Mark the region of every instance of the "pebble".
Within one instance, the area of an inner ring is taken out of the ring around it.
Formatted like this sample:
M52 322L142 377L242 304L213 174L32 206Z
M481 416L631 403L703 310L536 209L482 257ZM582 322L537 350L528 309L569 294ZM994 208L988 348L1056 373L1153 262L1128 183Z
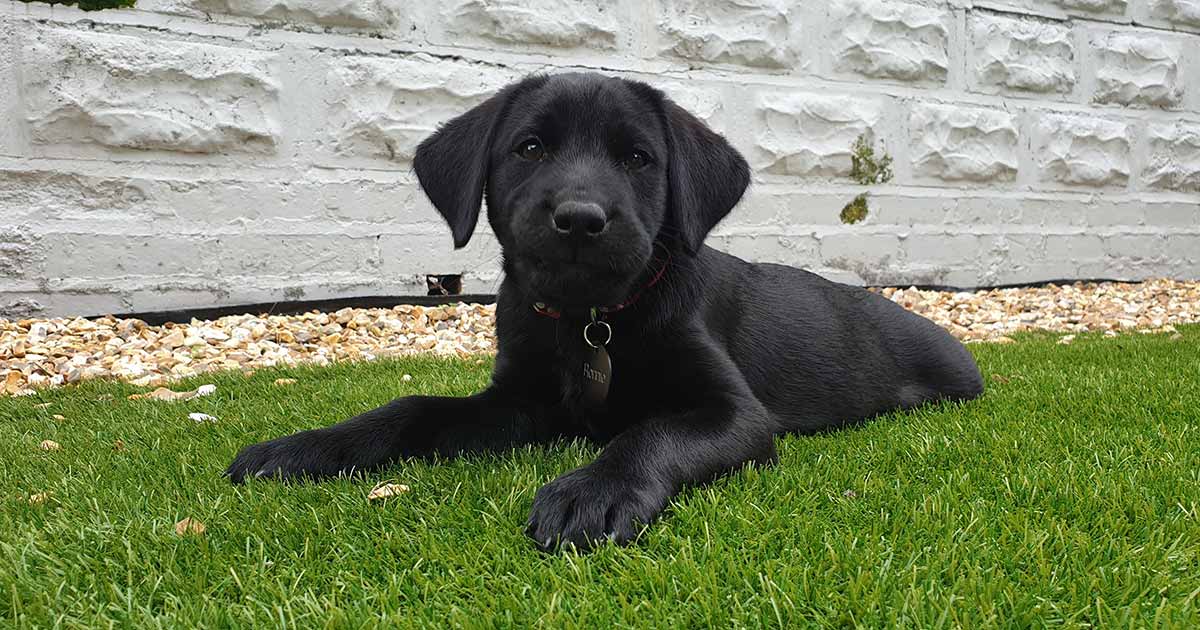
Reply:
M461 303L435 307L403 305L388 309L344 309L331 313L315 311L295 316L243 314L214 320L152 326L138 319L0 319L0 396L34 395L37 390L101 377L121 379L142 387L158 387L180 379L214 371L235 369L244 372L277 366L317 365L421 354L464 358L495 353L495 306ZM1100 330L1113 335L1130 331L1176 333L1175 325L1200 322L1200 282L1161 280L1132 283L1087 283L965 292L947 292L889 288L872 290L946 328L964 342L1008 343L1013 332L1045 330L1069 334Z

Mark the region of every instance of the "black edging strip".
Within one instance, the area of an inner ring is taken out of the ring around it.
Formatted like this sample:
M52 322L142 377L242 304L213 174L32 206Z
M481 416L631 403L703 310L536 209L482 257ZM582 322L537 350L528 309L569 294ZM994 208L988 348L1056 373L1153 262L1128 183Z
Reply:
M489 304L495 303L495 295L483 294L466 294L449 296L370 296L316 300L263 303L214 307L144 312L114 315L119 318L144 320L148 325L161 325L165 323L187 323L193 319L212 320L227 316L245 314L268 315L295 315L313 311L331 312L345 308L389 308L399 305L437 306L462 302Z
M186 323L192 320L212 320L231 315L251 314L264 315L295 315L313 311L331 312L345 308L389 308L400 305L438 306L462 302L467 303L492 304L497 300L495 294L465 294L446 296L368 296L319 300L262 303L206 308L182 309L122 314L114 316L125 319L140 319L151 325L161 325L167 323ZM1119 282L1139 285L1141 281L1106 279L1062 279L1055 280L964 288L941 285L884 285L870 288L904 288L915 287L920 290L967 292L996 289L1026 288L1087 283ZM95 315L88 318L102 317L107 315Z
M899 285L885 285L869 288L888 288L905 289L913 287L919 290L950 292L968 292L987 291L1001 289L1040 288L1053 285L1058 286L1081 284L1117 283L1126 284L1142 284L1145 280L1125 280L1106 278L1102 279L1063 279L1045 280L1030 282L993 285L986 285L966 288L946 285L913 285L909 284Z

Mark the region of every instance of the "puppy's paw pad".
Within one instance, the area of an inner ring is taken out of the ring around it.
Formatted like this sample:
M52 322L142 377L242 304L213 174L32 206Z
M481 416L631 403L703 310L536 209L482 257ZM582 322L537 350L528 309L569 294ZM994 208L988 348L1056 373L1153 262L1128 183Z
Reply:
M604 543L627 544L639 535L645 524L651 523L661 511L669 498L669 494L660 489L635 482L626 476L604 474L589 467L585 467L562 476L540 489L535 497L526 531L539 547L547 551L568 547L586 551Z

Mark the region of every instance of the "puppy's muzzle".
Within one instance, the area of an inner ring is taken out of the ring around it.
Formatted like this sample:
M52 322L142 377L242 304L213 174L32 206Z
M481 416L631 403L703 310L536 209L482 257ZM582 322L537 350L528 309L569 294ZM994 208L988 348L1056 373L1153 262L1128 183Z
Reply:
M558 205L553 213L553 222L556 230L561 236L577 240L588 239L599 235L604 231L608 223L608 216L604 209L596 203L573 201L567 201Z

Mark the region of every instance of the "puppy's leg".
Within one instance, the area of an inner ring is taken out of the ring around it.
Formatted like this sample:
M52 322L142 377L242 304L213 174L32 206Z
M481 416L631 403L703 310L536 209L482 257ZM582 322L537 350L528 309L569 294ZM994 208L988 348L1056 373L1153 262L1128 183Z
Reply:
M403 398L330 427L306 431L245 447L238 454L225 473L237 484L253 476L289 479L300 477L321 478L359 470L374 469L405 457L434 455L453 456L473 452L501 450L528 443L550 440L558 436L539 410L515 402L493 387L473 396L462 398L416 396Z
M537 491L526 532L546 550L568 541L583 550L607 538L623 545L637 536L640 526L651 522L683 486L702 483L749 463L768 464L776 459L772 425L764 406L751 396L712 401L692 411L652 419L630 429L616 437L593 463L563 475Z

